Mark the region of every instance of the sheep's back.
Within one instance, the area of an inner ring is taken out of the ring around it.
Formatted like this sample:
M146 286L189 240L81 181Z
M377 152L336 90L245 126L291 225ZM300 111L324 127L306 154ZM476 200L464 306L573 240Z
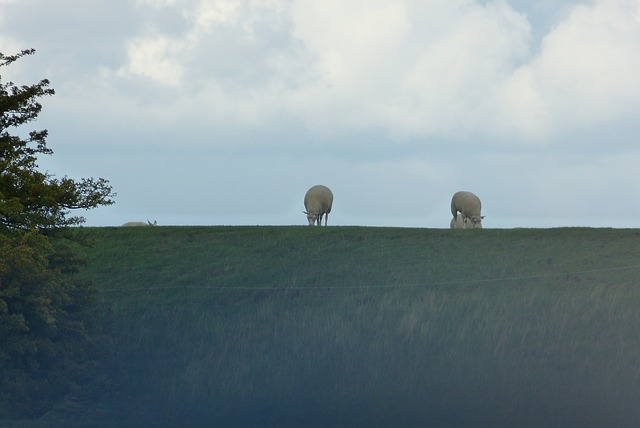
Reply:
M309 189L305 195L304 204L307 211L313 213L330 213L331 211L333 199L333 195L331 191L328 187L321 185L316 185Z
M481 201L476 195L471 192L464 191L460 191L455 193L452 199L451 206L451 210L454 215L459 211L463 213L465 217L476 216L481 216Z

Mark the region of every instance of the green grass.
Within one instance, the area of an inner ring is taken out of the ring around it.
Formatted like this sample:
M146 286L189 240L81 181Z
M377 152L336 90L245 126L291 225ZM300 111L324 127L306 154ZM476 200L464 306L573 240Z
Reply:
M165 227L161 228L95 229L88 232L104 245L96 245L89 254L92 262L86 273L105 290L158 290L164 288L257 288L302 288L324 286L340 287L413 285L430 286L442 283L459 283L574 272L638 264L640 231L597 229L493 230L475 231L341 227L337 228L277 227ZM119 302L129 303L125 295Z
M109 327L114 342L108 368L112 384L102 399L109 418L120 421L160 421L227 426L601 426L636 426L640 419L637 403L640 396L640 231L604 229L449 230L342 227L161 227L85 229L96 244L85 251L89 264L81 275L94 281L114 311Z

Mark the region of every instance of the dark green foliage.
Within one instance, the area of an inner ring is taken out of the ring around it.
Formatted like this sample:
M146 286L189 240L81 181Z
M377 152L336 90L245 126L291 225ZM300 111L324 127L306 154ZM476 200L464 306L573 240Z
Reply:
M202 426L453 426L636 426L640 419L636 403L640 393L637 365L640 355L637 327L640 323L639 231L594 229L504 230L440 230L342 227L163 227L88 229L98 243L87 252L88 264L80 276L94 279L103 296L113 304L116 313L108 328L113 332L110 396L106 403L110 420Z
M0 79L0 228L7 229L53 228L80 224L85 220L78 216L70 216L70 210L79 209L89 209L113 203L111 188L106 180L89 178L77 181L64 177L60 179L37 170L37 155L49 155L53 153L46 145L47 130L30 131L26 139L9 133L10 129L19 127L36 119L42 108L37 98L54 95L54 90L49 88L49 81L45 79L38 83L30 86L18 86L11 82L3 83ZM7 66L23 56L33 54L35 50L26 50L17 55L7 57L0 52L0 67Z
M55 94L46 79L28 87L0 81L0 411L1 417L33 417L42 415L69 394L89 393L91 384L97 379L91 367L95 364L94 347L99 337L93 327L98 314L97 297L93 288L70 275L80 267L80 261L71 248L77 234L63 228L82 223L84 218L70 215L73 209L88 209L113 203L111 189L105 180L84 179L78 182L67 178L58 179L37 169L37 156L52 154L46 145L47 130L30 131L26 140L9 132L18 133L21 126L36 119L41 110L38 98ZM0 67L6 66L26 55L34 54L32 49L13 56L0 55Z

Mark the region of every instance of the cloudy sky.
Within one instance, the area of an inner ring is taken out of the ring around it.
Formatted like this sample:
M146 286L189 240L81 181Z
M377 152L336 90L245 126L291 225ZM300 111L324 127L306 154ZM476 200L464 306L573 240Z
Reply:
M48 77L57 95L43 100L44 110L32 129L49 129L48 143L55 155L41 160L41 167L59 176L107 178L117 192L116 205L86 212L87 226L115 225L149 218L163 225L305 225L303 196L313 184L327 184L336 195L329 225L449 227L451 195L458 190L471 190L482 199L485 228L580 226L607 227L640 227L640 0L57 0L0 0L0 52L10 54L32 47L38 52L2 69L2 80L28 85Z

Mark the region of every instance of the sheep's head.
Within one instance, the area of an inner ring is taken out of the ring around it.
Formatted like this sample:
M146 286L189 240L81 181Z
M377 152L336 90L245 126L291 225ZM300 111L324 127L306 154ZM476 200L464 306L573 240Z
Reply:
M482 224L481 222L484 217L485 216L475 216L471 217L468 217L464 219L464 226L462 226L466 229L473 229L477 228L480 229L482 228Z
M322 214L317 214L304 211L302 213L306 214L308 221L308 225L311 226L316 225L314 224L320 225L321 223Z

